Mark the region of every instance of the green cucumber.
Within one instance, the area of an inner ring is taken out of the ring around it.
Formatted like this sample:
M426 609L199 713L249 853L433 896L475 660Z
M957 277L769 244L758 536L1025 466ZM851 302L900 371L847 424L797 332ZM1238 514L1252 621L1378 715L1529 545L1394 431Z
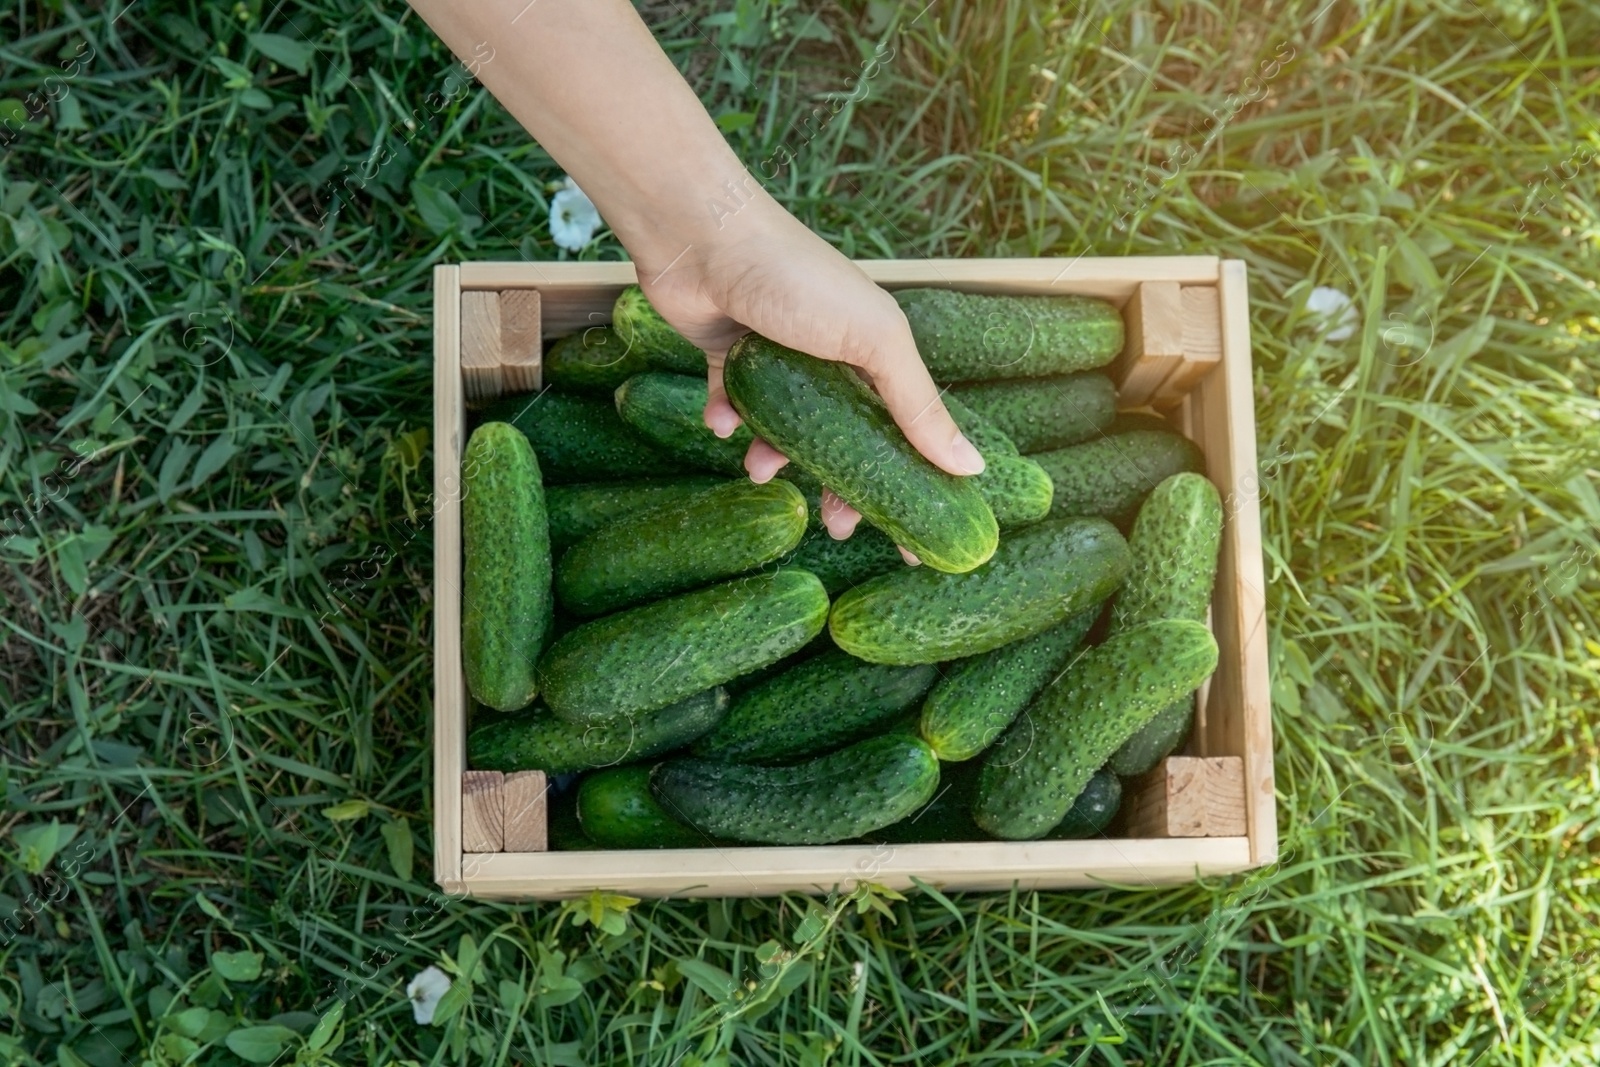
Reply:
M836 644L848 653L872 662L903 664L938 662L975 655L1032 636L1109 598L1124 579L1131 559L1122 536L1105 519L1091 518L1046 521L1009 534L988 564L962 575L943 575L918 566L873 578L840 595L831 611L829 628Z
M817 575L830 596L835 596L873 577L908 566L892 540L874 527L860 524L849 538L836 541L826 529L810 529L792 554L783 561L782 566L807 570Z
M933 664L899 667L868 663L832 649L740 694L717 729L699 740L692 750L695 756L749 763L775 762L810 756L853 741L916 702L934 683L939 674Z
M550 548L540 464L526 437L504 422L484 422L471 434L463 457L461 506L463 565L461 600L461 659L468 690L478 702L506 712L527 706L539 692L536 664L552 625Z
M906 288L892 294L904 313L919 352L930 374L940 383L1056 375L1104 366L1117 356L1124 346L1124 323L1118 308L1099 298L1070 295L1020 295L962 292L948 289Z
M538 707L522 714L484 723L468 732L468 763L473 769L506 771L542 770L549 774L558 774L646 759L684 746L714 729L729 709L730 700L726 691L717 686L656 710L622 716L612 722L596 725L574 724L558 718L546 708Z
M1172 431L1138 430L1100 438L1064 448L1030 456L1042 466L1055 486L1050 516L1087 515L1102 516L1125 528L1152 489L1169 476L1184 471L1204 471L1204 456L1192 441Z
M696 828L714 836L758 844L787 845L819 845L853 838L896 822L925 803L939 785L939 761L924 743L911 736L890 734L867 739L833 753L790 766L765 767L690 758L669 759L652 773L651 789L667 809Z
M943 393L943 401L949 414L969 441L987 461L994 455L1019 456L1019 449L1010 436L987 419L978 414L950 391Z
M1159 483L1138 509L1128 541L1134 564L1125 583L1112 600L1109 634L1161 618L1181 618L1204 622L1212 596L1223 524L1222 503L1217 489L1205 476L1183 471ZM1167 707L1141 729L1110 759L1117 773L1132 776L1148 770L1186 741L1193 724L1195 706L1193 694Z
M1118 411L1104 431L1104 435L1111 436L1132 432L1138 430L1154 430L1168 432L1176 432L1174 425L1165 416L1147 411Z
M1093 775L1061 821L1044 836L1049 839L1081 839L1101 835L1118 812L1123 793L1121 779L1109 769L1102 768Z
M546 499L552 552L559 553L611 522L642 510L670 502L684 500L712 487L725 484L726 480L712 475L687 475L679 477L552 486L547 490Z
M557 715L572 722L597 722L661 707L774 662L811 641L825 626L829 600L819 580L806 571L784 570L720 583L587 622L558 638L540 660L539 669L545 700Z
M572 787L560 792L553 788L547 793L547 846L553 851L593 851L601 848L584 834L578 820L576 807L577 789Z
M868 843L902 844L992 840L973 821L971 813L975 798L981 760L971 760L961 763L941 762L939 787L926 803L897 822L863 835Z
M1203 622L1211 602L1221 540L1223 513L1221 498L1214 484L1202 474L1182 471L1163 480L1153 488L1137 512L1127 541L1134 564L1127 581L1113 600L1111 626L1113 632L1160 618L1184 618Z
M1017 447L1007 434L979 416L954 396L946 393L945 400L947 410L968 439L985 459L985 471L971 478L992 511L999 529L1006 530L1036 522L1048 515L1053 494L1053 486L1047 474L1037 463L1020 455Z
M1053 483L1043 467L1030 458L1022 456L996 456L991 459L986 455L987 468L974 478L991 510L1000 529L1008 531L1040 521L1049 516L1054 492Z
M945 398L956 397L977 415L1008 435L1022 454L1061 448L1098 436L1113 422L1116 398L1116 387L1103 372L1086 371L1048 378L1021 378L960 384L950 389Z
M554 590L562 605L577 615L594 616L751 571L788 553L798 544L806 529L805 500L789 482L776 479L760 485L745 481L729 481L683 499L657 505L608 523L566 551L555 568Z
M1219 648L1205 625L1187 620L1160 620L1113 635L1075 660L1013 723L984 760L973 818L987 832L1002 839L1038 839L1059 824L1094 774L1128 738L1162 709L1203 682L1216 667Z
M716 846L717 842L673 816L649 790L652 766L635 764L604 770L585 776L578 787L576 813L584 835L602 849L687 848Z
M649 365L640 351L631 347L606 325L595 325L556 340L543 355L541 363L542 379L546 387L569 391L609 395L629 377L646 369Z
M1196 694L1192 693L1167 706L1130 737L1109 759L1107 765L1110 770L1123 777L1135 777L1151 770L1163 759L1177 750L1188 740L1193 728L1196 708Z
M612 314L612 329L623 341L643 353L645 360L652 366L677 373L704 376L707 369L705 353L683 336L654 309L637 284L625 287L614 302Z
M1081 643L1099 614L1093 607L1035 635L949 665L924 702L921 710L920 733L943 762L968 761L986 749L1059 671Z
M724 382L733 406L759 436L818 479L865 518L934 570L958 574L979 566L993 554L999 537L995 517L972 480L940 471L910 445L875 392L847 364L811 357L752 333L733 343L724 368Z
M678 461L659 450L622 421L610 400L547 390L538 394L506 396L485 409L484 420L509 422L526 435L539 456L547 483L566 483L615 480L685 473Z
M676 457L686 465L731 477L747 478L743 459L753 439L752 431L742 423L729 438L720 438L703 422L709 389L705 378L657 371L632 376L615 390L614 403L621 418L664 452Z

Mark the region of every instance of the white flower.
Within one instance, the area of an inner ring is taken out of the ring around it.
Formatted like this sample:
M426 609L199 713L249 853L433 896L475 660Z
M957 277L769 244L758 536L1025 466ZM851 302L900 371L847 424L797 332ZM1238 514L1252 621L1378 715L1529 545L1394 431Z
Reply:
M1340 341L1352 336L1359 324L1359 316L1350 298L1340 291L1330 287L1318 286L1311 291L1306 302L1306 310L1314 315L1319 316L1324 323L1334 323L1326 336L1329 341Z
M437 1007L444 994L451 988L451 982L448 976L435 966L429 966L412 979L406 990L407 996L412 1005L416 1022L422 1025L431 1024Z
M589 243L602 220L594 204L569 176L563 186L552 198L550 206L550 229L552 238L558 246L573 252L579 251Z

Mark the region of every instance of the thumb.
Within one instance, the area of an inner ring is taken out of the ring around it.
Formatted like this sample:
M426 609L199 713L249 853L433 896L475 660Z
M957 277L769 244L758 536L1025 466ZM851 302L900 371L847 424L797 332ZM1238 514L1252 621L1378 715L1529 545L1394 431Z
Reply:
M868 351L862 363L894 420L918 452L943 470L955 475L975 475L985 470L985 460L955 424L918 353L908 327L896 332L886 344Z

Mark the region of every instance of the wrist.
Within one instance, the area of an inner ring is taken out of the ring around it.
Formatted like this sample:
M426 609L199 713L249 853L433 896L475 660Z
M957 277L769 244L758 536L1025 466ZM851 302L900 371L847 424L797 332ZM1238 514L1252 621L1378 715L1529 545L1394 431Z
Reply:
M611 199L615 206L614 216L601 204L602 214L635 263L641 276L652 276L685 259L704 260L718 256L728 248L766 230L776 219L788 215L730 149L722 144L723 152L705 153L673 175L653 174L647 183L632 182Z

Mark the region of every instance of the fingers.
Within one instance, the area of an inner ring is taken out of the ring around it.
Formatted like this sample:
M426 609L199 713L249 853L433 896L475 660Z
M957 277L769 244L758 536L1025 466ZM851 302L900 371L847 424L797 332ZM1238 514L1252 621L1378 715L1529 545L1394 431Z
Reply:
M708 360L708 399L703 416L705 424L720 438L726 438L733 434L743 421L728 399L723 383L722 360Z
M842 540L851 536L861 517L859 512L824 486L821 498L820 512L824 526L835 540Z
M985 466L983 458L961 432L947 410L917 351L909 329L901 316L898 327L888 332L885 338L864 353L862 364L896 422L914 447L935 465L953 474L966 475L981 473Z
M763 484L771 480L788 461L786 457L766 442L758 438L752 441L745 458L745 467L752 481L758 484Z
M920 566L920 559L916 556L901 546L897 545L897 549L902 557L908 565L915 566Z

